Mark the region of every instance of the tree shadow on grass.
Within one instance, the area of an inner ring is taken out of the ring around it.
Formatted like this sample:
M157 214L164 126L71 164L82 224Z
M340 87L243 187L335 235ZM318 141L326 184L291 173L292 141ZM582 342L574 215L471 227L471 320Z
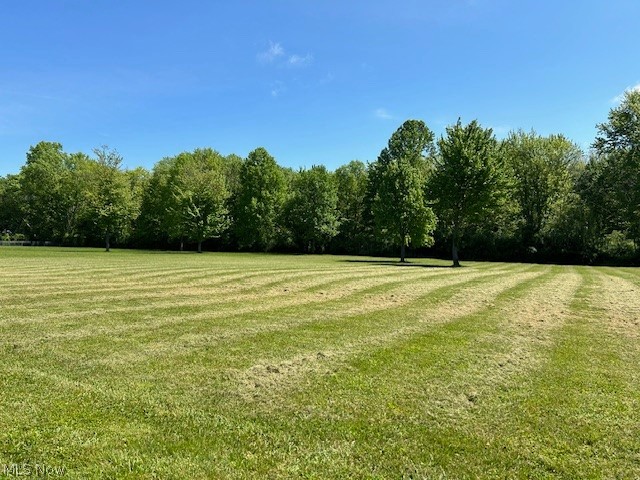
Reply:
M437 268L455 268L451 265L447 265L428 263L413 263L408 261L404 263L399 261L385 260L375 260L373 259L369 260L361 259L363 260L355 259L346 259L344 260L339 260L342 262L351 263L355 263L386 266L405 267Z

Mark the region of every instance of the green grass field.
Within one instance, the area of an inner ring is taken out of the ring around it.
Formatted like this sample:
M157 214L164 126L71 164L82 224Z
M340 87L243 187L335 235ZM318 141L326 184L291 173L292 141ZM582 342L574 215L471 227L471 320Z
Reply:
M599 268L468 262L463 269L444 268L449 262L417 260L405 267L383 259L325 256L289 256L246 254L193 254L0 247L0 478L15 476L20 470L49 468L50 478L62 472L65 478L573 478L640 478L640 270L630 268Z

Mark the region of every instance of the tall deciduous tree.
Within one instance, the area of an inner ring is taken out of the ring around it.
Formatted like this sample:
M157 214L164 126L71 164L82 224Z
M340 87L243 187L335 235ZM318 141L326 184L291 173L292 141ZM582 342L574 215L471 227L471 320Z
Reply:
M65 162L66 166L66 170L60 181L60 191L65 200L61 202L60 218L61 220L61 229L62 235L60 239L64 244L78 245L84 241L85 232L82 231L82 223L86 215L87 204L86 199L87 190L91 184L90 178L91 174L92 160L84 153L68 154Z
M133 196L132 186L128 175L121 168L123 157L115 150L104 146L93 150L96 158L89 174L88 182L89 186L86 196L87 200L87 211L88 217L104 240L105 250L110 251L111 241L115 238L121 240L129 236L132 223L138 213L139 206Z
M290 230L294 239L300 248L310 253L324 250L329 241L338 233L339 221L337 207L337 190L332 174L323 166L314 166L310 169L301 171L293 178L292 193L286 206L286 223Z
M25 199L24 210L27 233L35 241L53 240L61 237L60 225L64 223L61 212L65 209L63 205L65 199L62 190L63 179L66 172L65 164L67 156L64 152L60 143L52 142L40 142L36 145L31 147L28 152L26 164L22 167L20 177L21 189Z
M611 158L607 155L601 155L593 151L576 183L576 189L581 198L581 203L586 211L585 233L590 256L594 257L603 249L606 236L614 231L623 231L627 229L628 225L625 218L624 210L626 202L617 191L618 183L616 179L619 175L617 162L610 162Z
M386 148L382 150L376 162L370 165L369 173L371 202L377 233L394 245L400 245L400 261L405 262L406 246L410 245L419 246L432 244L436 218L431 208L427 206L425 194L425 183L431 167L431 154L433 150L433 134L421 120L408 120L392 135Z
M257 249L267 251L273 248L281 235L280 228L280 222L286 197L286 188L284 174L274 159L264 148L260 147L251 152L241 168L241 175L242 181L235 206L236 233L240 247Z
M139 221L142 208L142 204L145 196L145 192L149 189L151 178L151 173L143 167L138 167L134 169L125 171L126 176L130 185L133 214L132 222L130 226L131 231L128 237L133 244L139 244L141 239L138 231L139 229Z
M507 163L514 178L514 194L519 206L521 219L521 236L523 244L527 246L538 246L541 242L541 232L553 211L555 202L565 202L572 189L572 184L570 171L581 159L582 153L578 147L561 135L542 137L533 132L513 131L503 143L503 152Z
M238 247L238 240L236 234L236 226L237 222L236 215L236 206L242 183L242 166L244 162L243 158L235 154L231 154L222 157L224 166L224 173L228 196L226 202L228 225L224 230L220 238L222 242L228 246Z
M439 153L436 158L435 173L430 183L431 189L436 199L436 211L439 219L447 228L451 237L453 266L459 267L458 246L465 229L475 224L489 220L502 205L506 197L507 183L502 158L498 153L498 144L491 129L483 129L475 120L464 126L459 119L455 125L447 127L446 134L438 142Z
M27 233L35 240L51 240L67 244L76 244L81 234L79 230L85 204L86 177L85 172L90 162L89 158L84 153L68 154L63 151L61 144L52 142L40 142L29 150L26 163L21 172L21 190L24 196L24 210Z
M146 244L157 245L169 242L171 226L171 210L173 198L170 181L173 167L177 157L169 157L162 159L156 163L152 171L151 176L142 195L141 210L138 222L138 238Z
M601 157L605 157L603 180L606 180L607 186L613 196L622 220L621 227L629 237L635 241L637 247L640 242L640 91L635 90L626 92L619 106L614 108L610 112L606 123L598 125L598 135L594 143L594 147Z
M0 234L5 232L13 234L19 233L23 233L24 224L23 219L23 211L22 207L23 201L23 195L21 189L20 175L8 175L5 177L0 177Z
M368 183L367 167L362 161L352 161L340 167L334 173L338 196L337 205L340 218L340 231L335 239L335 243L339 250L351 253L364 253L368 237L365 218L366 198Z
M202 253L202 242L208 239L219 237L228 225L228 210L226 202L229 195L226 183L223 156L209 148L196 150L192 153L183 153L178 156L172 168L170 181L172 196L171 205L168 210L171 215L171 233L173 237L184 238L197 242L198 253Z

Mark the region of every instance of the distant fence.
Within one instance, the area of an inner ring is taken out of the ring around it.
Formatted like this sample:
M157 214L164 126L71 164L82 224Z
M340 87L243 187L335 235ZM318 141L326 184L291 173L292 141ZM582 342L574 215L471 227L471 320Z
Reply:
M47 241L41 242L43 241L38 241L16 240L0 240L0 246L52 246L57 245L53 242Z

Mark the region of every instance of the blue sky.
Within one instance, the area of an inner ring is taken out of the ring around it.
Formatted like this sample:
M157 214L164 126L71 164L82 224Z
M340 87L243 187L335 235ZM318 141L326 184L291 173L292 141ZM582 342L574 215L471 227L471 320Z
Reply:
M354 159L373 161L395 129L407 118L423 119L438 136L460 116L464 123L476 119L502 137L511 129L534 129L540 134L562 133L585 149L594 140L596 123L604 121L618 94L640 84L640 3L636 0L587 1L508 0L372 1L199 1L29 0L3 3L0 24L0 175L19 172L29 146L42 140L59 141L67 152L90 151L103 144L119 150L127 167L152 167L157 160L199 147L209 146L225 154L236 153L242 156L262 145L283 165L295 168L321 163L333 169Z

